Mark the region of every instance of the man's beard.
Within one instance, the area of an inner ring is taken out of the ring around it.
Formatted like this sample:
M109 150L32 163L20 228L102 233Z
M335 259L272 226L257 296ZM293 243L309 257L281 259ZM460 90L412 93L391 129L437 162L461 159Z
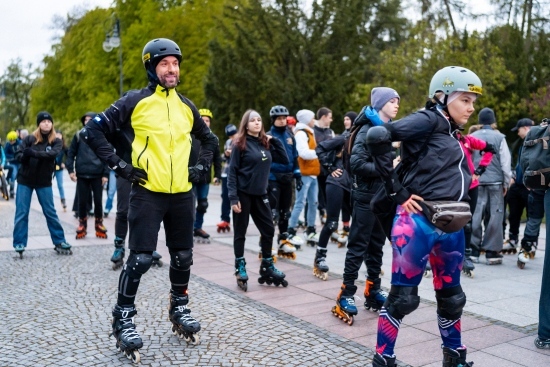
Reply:
M164 87L165 88L175 88L179 83L179 77L175 74L170 74L167 76L173 76L175 77L175 81L173 82L167 82L166 76L159 76L160 85Z

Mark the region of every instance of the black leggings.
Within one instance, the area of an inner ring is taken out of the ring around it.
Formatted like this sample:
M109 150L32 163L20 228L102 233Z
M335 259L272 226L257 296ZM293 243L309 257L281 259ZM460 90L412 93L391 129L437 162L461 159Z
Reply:
M78 205L78 216L82 219L87 217L87 199L91 193L93 194L94 208L94 216L97 218L103 218L102 190L103 191L102 181L102 177L92 178L86 178L78 177L77 181Z
M128 220L129 198L132 184L127 180L121 177L116 177L117 201L117 208L115 224L115 236L125 240L128 230Z
M293 190L292 181L285 183L270 180L268 184L269 200L270 207L278 213L278 223L279 233L284 233L288 231L288 222L290 218L290 209L292 202L292 196Z
M262 196L256 195L250 195L238 190L238 195L241 208L241 213L233 213L234 243L234 249L235 257L239 258L244 256L244 252L246 233L249 222L250 215L260 233L260 244L263 258L267 258L271 257L271 253L274 234L274 226L269 201L266 194Z
M326 248L332 232L338 229L338 224L341 210L344 213L344 208L349 214L350 208L350 192L339 186L327 183L326 188L326 197L331 199L326 201L326 208L327 218L319 237L318 247L322 248Z

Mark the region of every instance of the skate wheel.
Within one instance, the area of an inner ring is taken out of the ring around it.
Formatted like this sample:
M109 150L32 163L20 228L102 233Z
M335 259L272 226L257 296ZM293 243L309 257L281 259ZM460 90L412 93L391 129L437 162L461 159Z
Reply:
M530 254L529 252L529 257L530 259L534 259L535 257L535 253L531 252Z
M265 282L265 280L261 278L258 278L259 285L260 284L264 284Z
M285 280L283 280L281 284L282 284L283 287L287 287L288 286L288 282Z
M321 279L324 281L326 281L328 278L328 273L324 273Z
M350 326L352 326L354 321L353 316L349 316L351 317L345 322Z
M522 262L518 260L517 263L518 268L520 269L524 269L525 267L525 263Z
M172 326L171 331L172 329L172 334L176 336L180 336L179 335L175 326Z
M296 260L297 256L295 252L293 252L290 257L292 260Z
M266 282L268 285L272 285L274 283L270 280L266 280Z
M129 357L132 361L133 363L138 364L140 363L140 354L138 350L134 350L130 352L130 357Z
M196 334L192 334L190 337L190 343L194 345L198 345L200 342L200 337L197 335Z

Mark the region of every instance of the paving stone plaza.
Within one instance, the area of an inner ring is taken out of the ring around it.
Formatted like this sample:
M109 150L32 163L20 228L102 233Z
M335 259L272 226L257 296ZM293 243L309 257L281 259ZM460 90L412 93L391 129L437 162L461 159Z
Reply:
M233 276L232 233L217 234L214 226L219 220L219 187L212 187L204 229L212 235L212 244L196 244L190 291L190 308L202 327L199 346L189 345L172 334L168 314L168 254L162 232L159 236L159 249L166 266L151 269L143 276L136 302L138 312L136 319L137 328L144 340L144 347L140 350L142 366L370 366L376 339L377 314L361 308L352 327L333 316L330 311L340 286L345 250L329 244L328 262L332 272L325 283L312 275L313 249L307 247L300 251L296 261L279 260L276 266L286 273L289 284L287 288L259 285L256 280L259 266L257 257L258 231L250 224L246 256L250 278L248 292L239 291ZM59 216L66 231L67 240L73 245L73 256L60 256L54 251L40 207L34 196L31 213L28 250L21 261L11 247L14 201L0 202L0 366L130 366L131 362L115 350L115 340L110 336L110 311L115 301L119 271L113 271L109 260L113 250L114 211L105 221L110 239L96 239L91 232L85 240L74 240L76 221L70 212L62 213L55 188ZM550 366L550 351L537 350L533 345L538 317L538 299L544 251L544 245L525 270L516 269L514 256L506 256L503 266L477 265L475 278L462 280L468 299L463 320L463 339L476 366ZM419 309L404 319L396 347L399 366L441 366L441 351L431 279L422 281L420 292L422 299ZM383 287L389 287L391 247L385 246ZM66 178L65 185L70 209L75 185ZM361 306L364 272L362 268L356 303Z

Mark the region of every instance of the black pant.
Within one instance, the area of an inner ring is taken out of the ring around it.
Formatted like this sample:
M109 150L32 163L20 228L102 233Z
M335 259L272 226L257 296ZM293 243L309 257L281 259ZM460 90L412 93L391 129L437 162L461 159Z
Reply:
M188 249L193 248L193 230L194 214L193 195L192 191L174 194L153 192L134 184L130 192L128 219L129 227L129 249L137 251L152 251L156 250L161 221L163 223L166 237L166 244L169 249Z
M128 230L128 220L129 200L132 184L127 180L121 177L117 176L116 180L117 200L117 208L115 224L115 236L125 240Z
M244 256L244 252L246 233L249 222L249 216L251 216L260 233L260 244L263 258L267 258L271 257L271 253L274 234L274 228L271 211L267 195L260 196L247 194L238 190L238 195L241 208L241 213L233 213L234 243L234 249L235 257L239 258Z
M510 188L507 195L509 210L509 239L518 240L519 238L519 230L521 218L523 213L524 209L527 209L528 204L528 200L529 190L523 185L517 184L513 184Z
M374 281L379 278L381 270L384 243L386 238L383 230L375 216L370 209L370 204L363 201L355 200L352 213L352 219L348 242L343 278L343 282L346 287L346 293L353 295L356 291L355 281L362 263L364 261L367 267L367 279Z
M103 193L102 178L100 177L92 178L88 178L78 177L77 182L78 204L78 216L82 219L87 217L88 211L87 199L91 193L93 194L94 210L94 214L95 218L103 218L102 201L102 191Z
M326 209L326 187L327 177L329 177L324 175L320 175L317 177L318 185L318 208L319 212L320 212ZM307 224L310 225L315 225L313 224Z
M268 183L268 193L269 203L273 214L277 213L279 233L284 233L288 231L288 222L290 218L290 210L293 190L292 181L286 183L270 180Z
M341 210L344 213L344 207L349 214L350 208L350 192L339 186L327 183L326 188L326 196L330 198L326 203L326 207L327 219L320 234L318 245L321 248L326 248L332 232L338 228L338 224Z

